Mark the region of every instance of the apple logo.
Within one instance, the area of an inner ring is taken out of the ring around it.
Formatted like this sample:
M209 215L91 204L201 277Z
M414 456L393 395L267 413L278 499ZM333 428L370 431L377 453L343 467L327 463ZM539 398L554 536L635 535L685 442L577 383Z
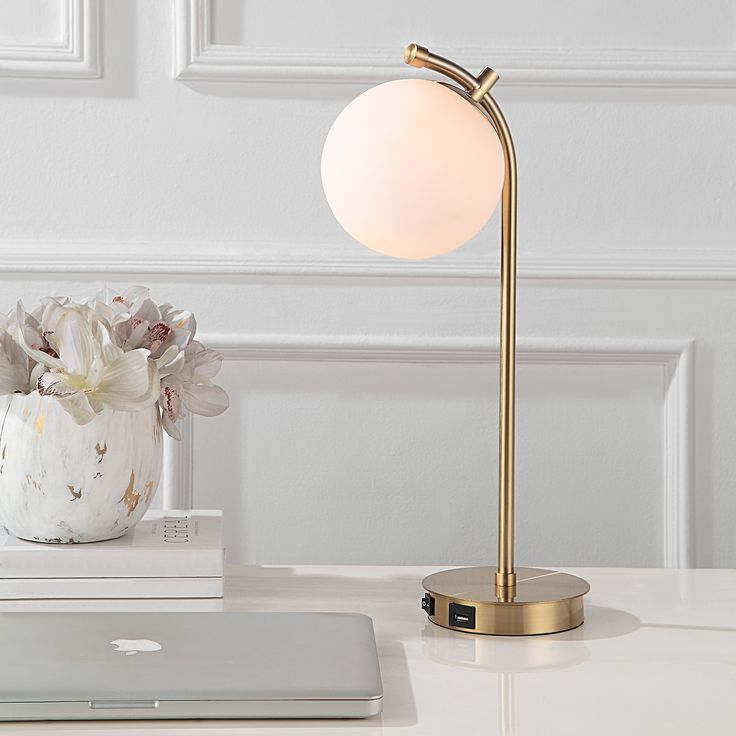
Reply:
M116 647L115 651L120 651L129 656L134 655L140 652L152 652L161 650L162 646L157 642L147 639L118 639L110 642L110 644Z

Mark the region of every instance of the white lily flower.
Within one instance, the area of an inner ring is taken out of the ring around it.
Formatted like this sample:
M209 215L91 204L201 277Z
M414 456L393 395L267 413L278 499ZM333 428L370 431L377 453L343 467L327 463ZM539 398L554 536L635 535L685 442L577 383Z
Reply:
M195 316L191 311L185 310L178 310L167 304L160 306L161 320L168 324L172 329L190 334L187 343L193 339L195 335L197 326Z
M204 416L216 416L225 411L229 405L228 395L223 389L212 382L211 378L215 376L221 367L222 355L206 348L196 341L192 341L181 354L186 359L178 372L169 372L162 379L162 391L159 403L162 410L162 421L165 431L175 438L180 439L175 423L183 414L182 405L192 413Z
M37 378L37 389L41 395L51 396L58 400L79 424L86 424L106 406L123 411L138 411L156 402L159 392L159 381L156 363L148 359L150 354L148 350L140 349L125 352L112 341L108 328L102 322L91 317L90 308L72 305L49 304L44 312L43 323L51 328L49 337L58 357L28 345L21 329L17 330L16 339L21 348L33 359L48 369Z

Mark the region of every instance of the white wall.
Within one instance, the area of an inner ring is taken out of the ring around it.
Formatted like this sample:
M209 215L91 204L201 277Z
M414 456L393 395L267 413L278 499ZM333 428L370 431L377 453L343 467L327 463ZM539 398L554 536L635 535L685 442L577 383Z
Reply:
M202 331L228 356L221 380L232 396L232 409L219 419L195 419L183 446L171 449L163 503L225 508L231 562L492 563L494 550L496 448L497 222L464 250L429 263L407 264L385 259L350 243L328 211L318 177L322 141L339 110L369 84L412 72L401 66L402 47L411 40L439 49L474 69L493 65L502 75L496 92L515 134L520 170L518 557L527 564L735 566L736 562L736 290L736 119L734 5L727 0L698 3L570 0L564 3L413 0L390 2L199 0L0 0L0 307L59 291L81 296L101 284L149 283L161 300L196 309Z

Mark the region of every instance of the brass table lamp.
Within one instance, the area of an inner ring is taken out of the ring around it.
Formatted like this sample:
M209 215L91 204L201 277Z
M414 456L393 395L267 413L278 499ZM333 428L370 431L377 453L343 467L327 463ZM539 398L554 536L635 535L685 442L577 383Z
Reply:
M421 603L431 621L446 628L483 634L527 635L551 633L571 629L583 623L583 597L590 589L586 581L568 574L536 568L516 568L514 564L514 463L517 168L513 143L506 120L490 91L500 76L488 67L476 77L451 61L413 43L405 49L405 63L441 73L459 86L422 79L397 80L374 87L351 102L335 121L326 139L322 159L323 188L334 215L351 236L371 249L399 258L416 259L432 257L458 248L482 230L501 198L501 279L498 537L498 566L451 569L428 576L422 583L426 593Z

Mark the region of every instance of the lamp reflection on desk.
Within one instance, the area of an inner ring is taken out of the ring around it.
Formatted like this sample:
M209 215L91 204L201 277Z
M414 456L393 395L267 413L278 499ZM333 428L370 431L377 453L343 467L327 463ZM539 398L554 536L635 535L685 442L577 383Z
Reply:
M514 639L495 637L478 637L458 632L449 632L427 623L421 633L425 654L434 661L453 666L461 666L496 673L498 678L497 699L498 730L501 736L514 736L516 729L516 704L515 691L517 674L562 669L578 665L590 658L588 649L583 642L556 641L549 637Z
M588 625L551 636L522 638L490 637L481 638L459 632L450 632L432 625L425 625L422 631L423 652L432 661L454 667L464 667L498 674L497 706L499 731L502 736L514 736L516 720L516 701L515 697L516 677L523 674L549 672L575 667L589 660L590 652L585 642L622 637L636 632L643 625L638 618L626 612L601 606L588 606Z

